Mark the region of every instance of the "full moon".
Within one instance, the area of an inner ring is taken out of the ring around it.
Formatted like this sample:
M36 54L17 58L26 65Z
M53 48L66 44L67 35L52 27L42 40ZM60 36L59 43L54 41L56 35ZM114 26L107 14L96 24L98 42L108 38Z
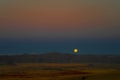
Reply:
M79 50L78 49L74 49L73 51L74 53L78 53Z

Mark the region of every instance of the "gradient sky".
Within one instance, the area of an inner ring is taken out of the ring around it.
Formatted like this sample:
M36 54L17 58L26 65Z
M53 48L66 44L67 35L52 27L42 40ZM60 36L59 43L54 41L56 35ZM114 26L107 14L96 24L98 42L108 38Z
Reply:
M11 51L11 45L14 50L16 46L18 49L21 45L19 44L23 44L22 46L26 46L27 50L31 49L37 45L39 43L40 45L42 42L42 46L38 46L34 49L38 48L42 52L45 52L45 49L47 49L51 47L53 48L48 51L52 51L57 47L56 51L67 52L65 48L69 49L68 51L69 53L71 49L75 47L82 48L83 53L115 53L119 54L120 52L120 4L120 0L0 0L0 43L3 43L0 47L0 51L1 53L5 51L9 52L8 47ZM112 46L106 50L106 49L105 45L108 46ZM43 45L48 47L43 48ZM30 48L27 47L30 46L34 46ZM23 47L21 50L23 51L24 53ZM57 45L53 45L54 44L59 44ZM31 51L34 52L37 50L33 51L35 50ZM96 49L96 47L98 48L100 49ZM96 50L95 52L92 50ZM89 50L86 52L84 51ZM92 48L89 47L92 46ZM93 42L96 41L95 43ZM16 44L17 41L17 46Z

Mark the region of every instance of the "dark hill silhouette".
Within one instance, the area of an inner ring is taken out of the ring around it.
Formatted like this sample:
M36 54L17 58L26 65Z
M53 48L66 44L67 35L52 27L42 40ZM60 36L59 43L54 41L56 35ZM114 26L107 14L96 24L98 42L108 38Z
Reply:
M0 64L6 64L10 63L8 64L12 63L10 64L21 63L29 63L33 62L36 63L34 62L47 63L115 63L120 64L120 55L89 55L75 54L71 54L65 53L67 54L63 53L51 52L52 53L37 54L30 54L14 55L0 55Z

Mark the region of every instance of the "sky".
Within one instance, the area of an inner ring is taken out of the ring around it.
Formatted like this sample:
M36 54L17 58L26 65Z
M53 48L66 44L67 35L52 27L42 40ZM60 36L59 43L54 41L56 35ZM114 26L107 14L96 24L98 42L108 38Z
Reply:
M35 53L44 52L51 52L49 51L63 52L67 53L68 52L72 52L73 47L74 48L78 48L80 49L80 53L93 54L91 53L98 54L120 54L120 5L120 0L0 0L0 44L1 42L0 49L0 53L12 53L37 52Z

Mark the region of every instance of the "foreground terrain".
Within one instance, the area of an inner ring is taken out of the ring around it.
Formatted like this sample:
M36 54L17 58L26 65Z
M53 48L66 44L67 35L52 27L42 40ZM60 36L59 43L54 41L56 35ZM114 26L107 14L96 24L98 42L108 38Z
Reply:
M120 80L120 65L118 64L89 64L85 63L87 64L83 64L63 63L60 64L56 63L17 63L19 64L11 65L0 65L0 80ZM86 79L81 79L84 78Z

